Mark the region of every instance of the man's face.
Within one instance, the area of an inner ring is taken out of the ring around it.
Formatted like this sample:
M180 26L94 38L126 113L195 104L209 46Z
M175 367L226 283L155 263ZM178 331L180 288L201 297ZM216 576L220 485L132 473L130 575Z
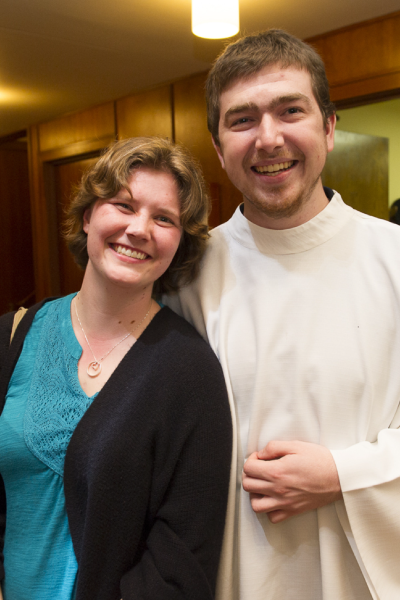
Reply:
M220 99L219 146L215 146L222 165L234 185L243 193L245 216L251 221L261 226L277 229L290 228L304 223L320 212L327 204L320 177L327 155L333 148L334 140L335 116L330 117L326 126L312 90L310 74L306 71L291 67L284 69L277 65L269 65L254 75L234 83L222 93Z

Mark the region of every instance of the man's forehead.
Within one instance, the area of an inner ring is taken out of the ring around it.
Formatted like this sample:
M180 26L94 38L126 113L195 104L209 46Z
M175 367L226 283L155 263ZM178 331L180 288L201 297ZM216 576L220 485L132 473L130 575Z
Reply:
M258 80L262 80L264 77L269 75L274 76L278 80L285 80L288 74L297 74L300 80L301 79L312 87L312 80L309 71L296 65L292 65L284 66L279 63L272 63L264 66L252 73L237 76L221 91L220 98L235 88L245 88L253 86Z
M307 103L310 107L316 101L312 85L311 76L307 71L294 67L285 68L278 65L272 65L263 68L255 73L248 76L237 78L230 86L223 90L220 96L220 118L225 118L228 114L239 111L240 107L256 108L258 104L264 105L264 101L271 109L283 103L294 101L301 101Z

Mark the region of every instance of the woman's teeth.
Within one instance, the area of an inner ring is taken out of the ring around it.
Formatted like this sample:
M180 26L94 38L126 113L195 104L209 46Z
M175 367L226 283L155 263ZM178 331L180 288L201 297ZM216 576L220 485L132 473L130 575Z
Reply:
M143 260L147 258L147 254L134 250L130 250L130 249L120 245L116 246L113 246L114 250L118 253L126 256Z

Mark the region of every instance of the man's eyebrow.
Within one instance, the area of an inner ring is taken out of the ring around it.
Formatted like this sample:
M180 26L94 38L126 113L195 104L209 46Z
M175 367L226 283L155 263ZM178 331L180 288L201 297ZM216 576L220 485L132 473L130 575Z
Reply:
M298 101L302 101L310 107L312 104L309 97L303 94L299 93L291 94L281 96L276 98L270 103L269 108L275 108L280 105Z
M290 94L278 97L272 100L268 107L270 109L274 109L278 106L284 104L297 101L301 101L311 107L311 102L308 96L300 93L296 93L294 94ZM226 124L232 115L240 114L247 111L258 112L260 109L259 105L249 102L238 105L230 107L226 112L224 116L224 120Z
M259 106L254 103L248 102L249 103L244 103L239 105L233 106L227 110L224 116L224 118L225 124L231 116L237 114L242 113L248 111L253 111L251 112L257 111L259 110Z

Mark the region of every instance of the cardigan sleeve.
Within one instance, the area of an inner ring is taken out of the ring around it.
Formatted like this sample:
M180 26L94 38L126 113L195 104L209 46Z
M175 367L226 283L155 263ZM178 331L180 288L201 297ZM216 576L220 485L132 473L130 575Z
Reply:
M231 457L232 427L230 412L224 381L219 365L213 356L212 367L204 370L197 365L195 377L189 375L180 381L184 393L180 401L191 407L177 418L176 438L182 437L177 429L186 429L181 449L171 479L151 521L143 553L138 563L122 576L121 585L122 600L212 600L214 596L217 572L225 520ZM169 453L162 440L158 452L160 460L155 456L154 482L163 478L163 469L158 466L162 458L161 453ZM168 471L167 458L164 471Z

